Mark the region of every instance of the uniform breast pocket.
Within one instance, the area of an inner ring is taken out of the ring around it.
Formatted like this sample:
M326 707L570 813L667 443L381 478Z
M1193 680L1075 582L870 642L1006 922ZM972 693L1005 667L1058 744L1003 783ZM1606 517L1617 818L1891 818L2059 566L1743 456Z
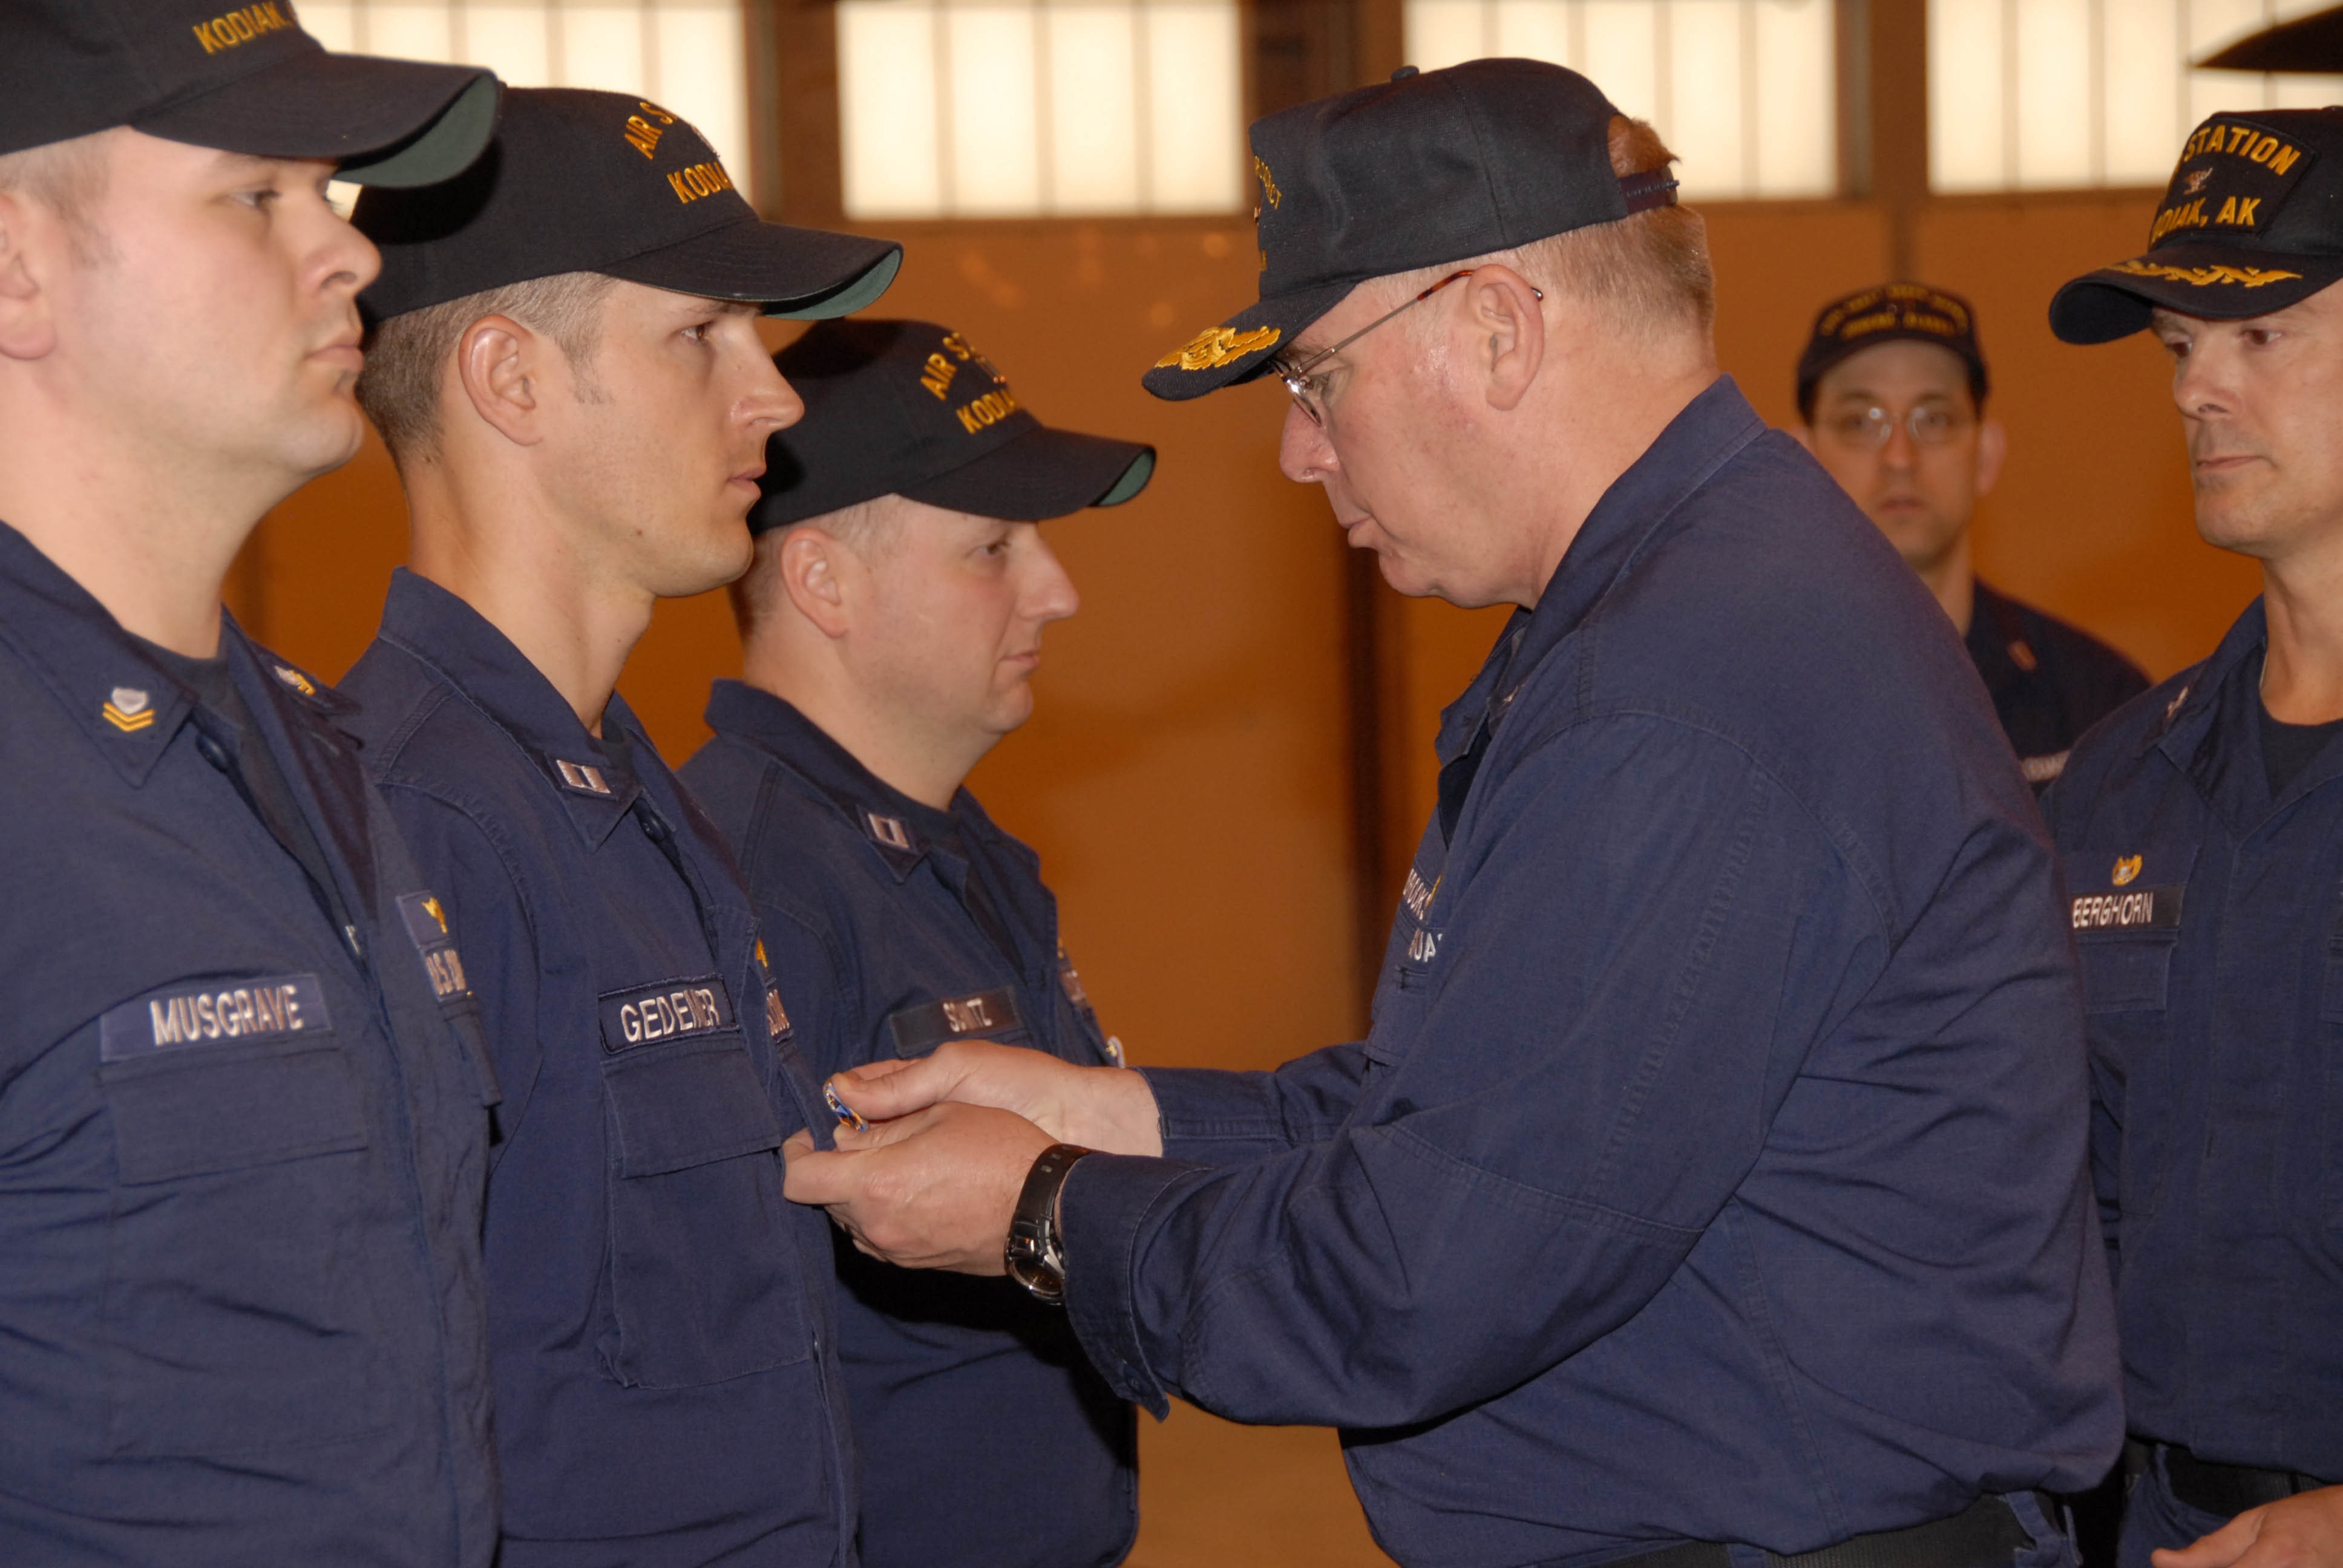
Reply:
M782 1189L782 1126L737 1028L726 1027L614 1052L606 1059L604 1081L616 1137L610 1177L611 1278L616 1332L604 1343L605 1362L616 1381L631 1388L678 1388L703 1385L789 1364L809 1355L799 1275Z
M110 1443L123 1453L227 1453L314 1442L368 1429L388 1419L381 1346L363 1282L371 1160L364 1095L313 974L182 983L114 1010L101 1020L100 1084L114 1134L118 1190L112 1217L103 1318L110 1347L106 1392Z
M2156 1211L2164 1172L2172 1162L2165 1147L2174 1112L2168 1014L2195 847L2181 846L2073 852L2065 857L2063 868L2077 952L2089 1040L2105 1094L2112 1076L2121 1101L2108 1108L2121 1127L2121 1205L2136 1218Z

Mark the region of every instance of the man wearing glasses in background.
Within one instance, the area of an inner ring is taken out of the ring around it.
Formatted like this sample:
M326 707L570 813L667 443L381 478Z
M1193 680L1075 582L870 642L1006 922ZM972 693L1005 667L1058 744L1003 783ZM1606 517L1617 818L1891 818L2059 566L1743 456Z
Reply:
M1871 286L1836 300L1820 311L1796 371L1801 440L1863 509L1922 579L1959 629L2027 779L2038 792L2057 776L2081 732L2148 686L2145 675L2122 655L2083 631L1994 590L1975 576L1969 531L1977 504L1993 488L2007 448L2004 427L1983 416L1988 379L1968 303L1957 296L1918 283Z

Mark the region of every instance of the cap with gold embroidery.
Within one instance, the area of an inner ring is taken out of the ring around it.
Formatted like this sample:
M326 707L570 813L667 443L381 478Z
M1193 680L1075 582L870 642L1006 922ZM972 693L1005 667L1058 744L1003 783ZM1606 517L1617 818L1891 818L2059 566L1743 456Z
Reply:
M359 299L369 320L378 320L506 286L570 272L598 273L699 297L754 302L774 316L813 317L843 315L872 302L892 280L901 257L894 242L762 222L714 152L690 125L659 106L627 94L575 89L508 89L496 141L464 176L427 190L364 193L353 218L382 252L382 273Z
M2050 324L2058 337L2077 345L2110 341L2147 327L2155 307L2207 319L2242 319L2283 309L2343 278L2343 107L2214 115L2192 132L2154 218L2146 255L2086 274L2061 287L2050 304Z
M1857 291L1830 303L1819 312L1796 370L1796 399L1802 417L1811 419L1818 383L1831 367L1861 350L1886 341L1909 340L1936 344L1956 355L1965 364L1973 397L1981 407L1988 387L1986 368L1977 342L1974 315L1966 299L1922 283L1890 283Z
M950 510L1015 521L1042 521L1090 508L1117 505L1140 493L1151 475L1155 452L1143 445L1043 426L1021 403L996 367L961 335L932 322L860 319L820 323L775 357L775 363L805 402L803 418L769 439L760 498L748 516L751 532L761 533L892 493Z
M1261 269L1259 303L1163 356L1142 381L1160 398L1184 399L1262 374L1277 349L1342 300L1360 281L1477 256L1675 202L1676 182L1664 170L1619 177L1608 159L1609 126L1617 112L1594 83L1561 66L1525 59L1482 59L1428 73L1403 66L1389 82L1309 103L1256 121L1251 129Z
M498 83L487 70L328 53L301 27L291 0L5 0L0 6L0 156L123 126L173 141L253 156L334 161L347 179L387 186L432 183L459 172L481 152L495 124Z

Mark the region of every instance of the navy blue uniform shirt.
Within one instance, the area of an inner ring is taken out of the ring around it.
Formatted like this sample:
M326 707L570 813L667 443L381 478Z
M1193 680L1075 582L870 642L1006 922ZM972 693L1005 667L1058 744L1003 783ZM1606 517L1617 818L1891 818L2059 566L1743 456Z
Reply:
M2063 861L2084 980L2093 1066L2095 1171L2117 1286L2129 1420L2137 1434L2192 1449L2199 1458L2343 1480L2343 747L2330 743L2274 796L2265 778L2258 685L2267 630L2258 601L2237 620L2211 658L2130 704L2084 739L2046 804Z
M2090 727L2148 688L2145 675L2120 653L2085 632L1978 581L1975 582L1973 611L1966 644L2028 782L2042 789L2058 776L2076 740Z
M1532 613L1519 614L1442 731L1443 799L1404 887L1367 1038L1260 1074L1151 1070L1171 1159L1085 1158L1063 1190L1071 1313L1088 1352L1125 1395L1160 1408L1170 1392L1239 1421L1335 1423L1378 1541L1412 1566L1595 1563L1676 1539L1745 1543L1787 1553L1954 1513L1985 1493L2089 1486L2109 1465L2121 1437L2111 1307L2087 1188L2087 1091L2078 989L2041 821L1948 620L1825 472L1721 379L1690 404L1594 508Z
M614 697L598 743L554 688L500 632L453 594L402 570L393 580L380 635L347 682L362 702L367 765L450 910L504 1088L484 1241L506 1533L501 1568L551 1564L818 1566L852 1561L851 1462L830 1328L830 1243L826 1215L783 1201L780 1143L799 1126L829 1127L758 950L750 905L726 849Z
M890 788L782 699L735 681L718 683L706 715L717 736L681 771L737 852L750 884L775 972L792 1001L801 1050L822 1077L873 1060L923 1056L948 1040L979 1038L1031 1047L1086 1066L1118 1060L1059 941L1056 908L1031 850L997 828L964 789L946 812L927 808ZM1062 1313L1037 1303L1011 1282L896 1269L857 1253L840 1240L840 1347L863 1469L862 1553L869 1568L1083 1568L1121 1561L1136 1533L1135 1414L1086 1363Z
M493 1086L468 1004L437 995L427 963L448 944L414 940L407 915L432 900L344 732L348 704L224 625L222 644L236 715L208 705L17 531L0 526L0 852L8 894L0 908L0 1563L148 1562L240 1568L264 1563L427 1568L488 1564L495 1543L495 1493L478 1236Z

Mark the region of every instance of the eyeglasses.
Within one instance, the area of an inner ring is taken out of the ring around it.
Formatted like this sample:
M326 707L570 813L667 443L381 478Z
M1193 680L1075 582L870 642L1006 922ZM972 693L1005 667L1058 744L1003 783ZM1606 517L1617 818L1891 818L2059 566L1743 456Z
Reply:
M1325 379L1312 374L1314 368L1371 331L1459 279L1470 276L1479 268L1466 268L1450 274L1405 302L1332 346L1315 354L1297 366L1281 359L1272 359L1269 368L1282 380L1298 408L1315 425L1324 426ZM1544 293L1533 286L1530 292L1542 303Z
M1865 408L1850 409L1828 417L1821 427L1837 444L1868 451L1885 447L1899 422L1886 410L1875 406ZM1912 409L1901 422L1916 446L1931 447L1947 445L1973 424L1969 417L1942 405L1924 404Z

